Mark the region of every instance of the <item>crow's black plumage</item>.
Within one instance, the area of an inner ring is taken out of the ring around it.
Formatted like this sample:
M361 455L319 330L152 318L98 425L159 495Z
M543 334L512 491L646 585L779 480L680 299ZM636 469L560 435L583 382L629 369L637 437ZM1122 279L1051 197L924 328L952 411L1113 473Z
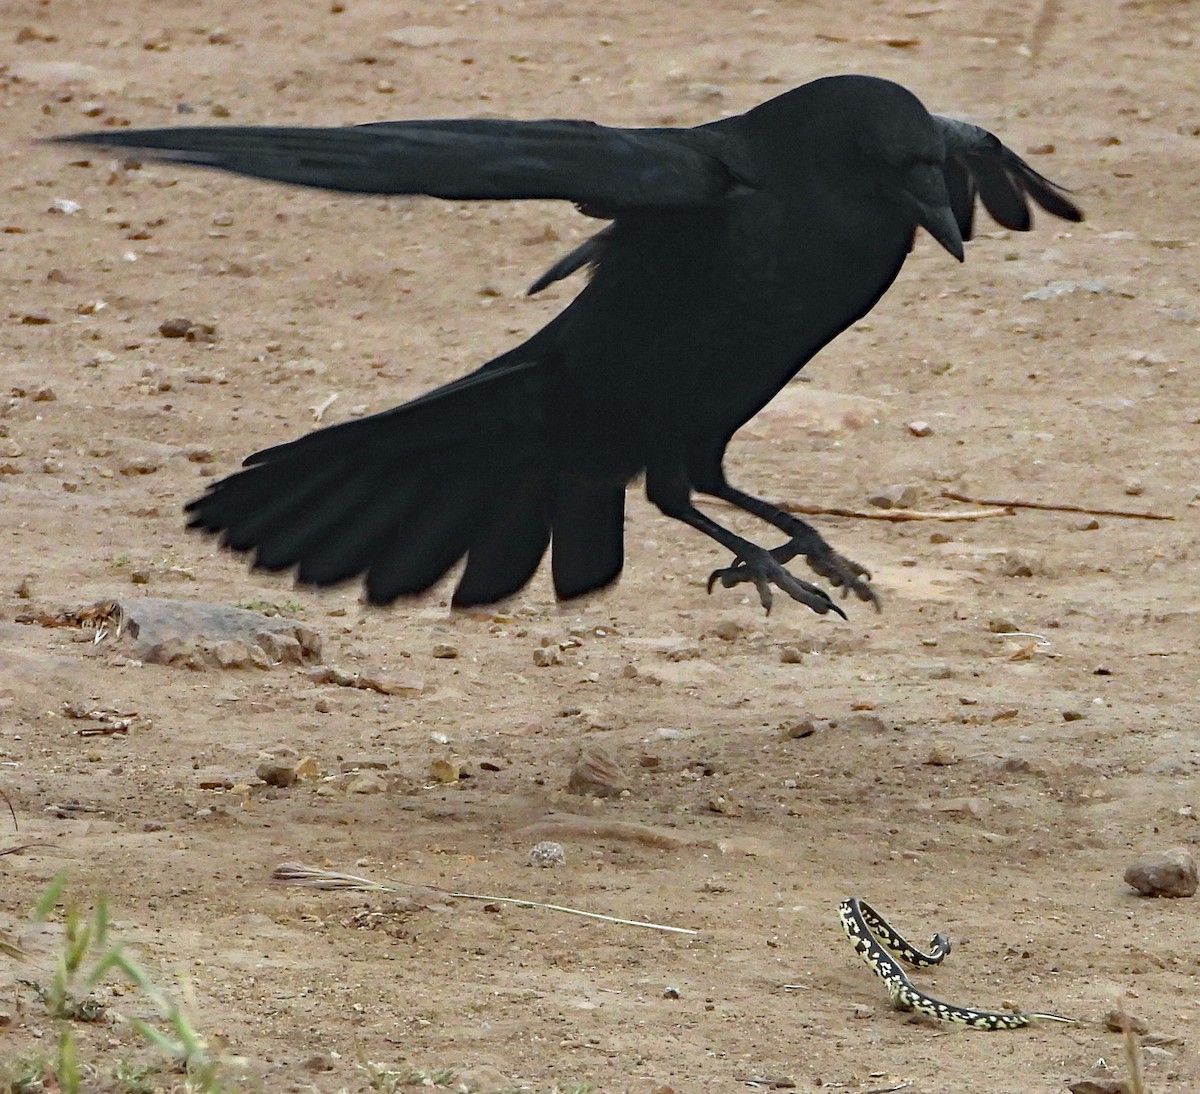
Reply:
M392 410L321 430L248 457L246 469L214 484L188 507L192 522L269 570L296 568L299 581L323 586L364 574L368 600L382 604L426 589L465 557L455 604L493 603L525 586L550 546L555 593L566 599L606 586L623 568L624 489L644 472L648 497L664 512L717 540L735 556L709 583L753 582L767 608L775 587L820 613L840 610L822 588L793 576L784 565L799 554L828 582L873 602L867 571L834 551L809 524L728 484L722 465L727 442L821 347L869 311L898 274L921 226L959 261L972 230L976 197L1005 228L1030 228L1029 199L1054 216L1077 222L1082 214L1064 194L985 129L929 114L914 95L892 82L863 75L815 80L737 116L689 129L616 129L580 121L401 121L346 128L214 127L103 131L59 140L137 149L156 158L334 190L461 199L558 198L612 223L549 269L532 291L590 265L591 280L566 309L521 345L458 380ZM729 531L694 507L695 492L722 498L783 531L789 541L770 551Z

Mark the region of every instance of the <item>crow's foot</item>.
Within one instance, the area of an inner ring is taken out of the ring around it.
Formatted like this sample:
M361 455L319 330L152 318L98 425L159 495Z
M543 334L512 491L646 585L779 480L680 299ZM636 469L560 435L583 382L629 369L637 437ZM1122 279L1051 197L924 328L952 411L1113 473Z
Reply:
M730 588L742 583L751 582L755 585L764 608L769 615L773 601L772 586L781 590L792 598L822 615L831 611L845 618L845 614L822 588L795 577L777 561L771 552L764 550L760 554L738 560L733 566L713 571L708 580L707 587L709 594L718 580L723 587Z
M824 544L822 550L805 553L806 562L813 571L830 582L834 587L841 588L843 599L851 590L861 601L872 603L878 613L881 609L880 598L868 583L871 573L864 567ZM786 563L799 552L790 543L774 549L770 553L777 562Z

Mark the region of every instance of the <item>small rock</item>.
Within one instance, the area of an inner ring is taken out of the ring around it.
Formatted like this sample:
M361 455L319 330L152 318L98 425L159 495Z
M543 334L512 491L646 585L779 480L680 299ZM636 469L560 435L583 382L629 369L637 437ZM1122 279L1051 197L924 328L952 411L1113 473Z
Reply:
M1000 574L1005 577L1032 577L1036 575L1048 576L1044 561L1037 555L1031 552L1019 550L1012 550L1004 554L1000 560Z
M780 651L780 662L784 664L799 664L803 662L803 655L801 650L797 647L793 645L784 645Z
M162 321L158 329L161 336L165 338L185 338L193 327L193 323L189 318L177 317Z
M906 423L906 427L912 436L919 437L926 437L932 435L934 431L932 426L927 422L918 420Z
M1062 719L1069 722L1083 720L1086 716L1084 712L1073 709L1062 710Z
M256 776L270 786L285 788L293 785L299 780L295 761L275 760L261 762L256 769Z
M1124 874L1124 881L1144 896L1189 897L1196 893L1198 885L1197 864L1190 851L1181 846L1164 852L1151 853L1143 856L1128 866Z
M901 508L912 508L916 503L920 494L914 486L892 485L879 492L868 497L867 502L871 505L882 509Z
M536 647L533 651L533 662L536 667L547 667L560 664L561 660L560 652L557 647L550 646L548 647Z
M387 790L388 786L386 778L374 771L366 771L358 774L347 783L346 788L347 792L353 794L372 794L381 793Z
M1020 629L1014 622L1006 618L991 618L987 624L989 632L999 634L1019 633Z
M663 998L670 999L677 999L681 998L681 992L677 987L669 986L663 990Z
M1149 1024L1145 1019L1132 1015L1120 1010L1111 1010L1105 1015L1104 1024L1110 1032L1123 1033L1127 1030L1139 1036L1147 1034L1149 1030Z
M1071 528L1075 531L1092 531L1100 528L1100 522L1094 517L1082 516L1075 519L1071 522Z
M575 794L602 797L615 797L631 788L630 781L612 755L599 745L584 748L572 769L567 784L567 790Z
M433 760L430 766L430 775L437 782L443 784L455 784L462 778L462 766L457 762L446 759Z
M839 728L851 734L876 733L886 733L891 728L885 720L877 714L868 712L856 712L838 720Z
M554 841L545 840L538 843L529 851L529 863L534 866L545 868L555 868L565 865L566 861L565 850L561 844Z
M958 757L951 745L943 743L933 743L924 761L925 765L936 766L951 766L960 762Z
M1067 1089L1073 1094L1131 1094L1131 1088L1123 1079L1107 1078L1092 1078L1080 1080L1069 1084Z
M432 650L432 657L439 659L456 659L459 655L458 648L452 644L448 643L436 643Z
M778 727L779 738L785 740L792 739L802 739L816 734L820 728L815 718L809 714L803 714L799 718L782 723Z

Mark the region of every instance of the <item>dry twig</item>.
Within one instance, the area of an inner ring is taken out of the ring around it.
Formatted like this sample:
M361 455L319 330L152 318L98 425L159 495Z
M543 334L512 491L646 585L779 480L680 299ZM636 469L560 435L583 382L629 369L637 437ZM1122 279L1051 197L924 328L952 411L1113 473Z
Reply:
M1151 520L1175 520L1175 515L1150 512L1090 507L1066 503L1051 503L1017 500L982 499L943 489L941 496L948 499L972 504L988 506L1002 506L1009 509L1022 508L1052 511L1071 512L1089 515Z
M988 518L1013 516L1012 509L1001 503L983 503L998 507L967 512L955 511L931 511L897 508L870 510L861 510L838 507L829 507L790 502L785 502L780 506L787 512L809 515L823 515L894 522L927 521L969 521Z
M273 880L306 887L324 889L404 893L408 887L402 885L376 881L361 876L342 873L300 863L286 862L276 867L272 873ZM615 917L559 905L545 903L518 898L448 891L432 886L424 887L452 898L510 904L522 907L556 911L621 925L644 927L668 932L692 935L699 934L697 930Z

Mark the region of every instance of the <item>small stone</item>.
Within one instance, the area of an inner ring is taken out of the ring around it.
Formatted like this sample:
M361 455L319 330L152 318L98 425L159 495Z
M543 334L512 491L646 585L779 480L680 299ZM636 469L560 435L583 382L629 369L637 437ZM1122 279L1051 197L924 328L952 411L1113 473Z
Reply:
M335 1068L335 1061L330 1054L318 1052L313 1054L306 1058L302 1065L304 1070L315 1073L333 1071Z
M185 338L194 325L190 319L182 317L176 317L162 321L158 329L161 336L165 338Z
M993 618L989 620L987 625L989 632L997 634L1003 634L1018 633L1020 629L1012 620L1005 618Z
M784 645L780 651L780 662L784 664L799 664L803 662L803 655L801 650L797 647L793 645Z
M1127 1082L1121 1079L1105 1077L1106 1078L1089 1078L1070 1083L1067 1088L1073 1094L1131 1094L1131 1089Z
M1124 485L1124 493L1129 496L1139 496L1145 493L1145 484L1139 479L1135 478L1127 479Z
M808 713L796 719L779 724L778 731L779 738L784 740L805 738L817 734L819 727L817 721Z
M583 749L568 778L567 789L570 793L600 797L615 797L630 789L631 783L613 756L605 749L599 746L590 746Z
M1178 847L1162 852L1151 853L1143 856L1128 866L1124 874L1124 881L1144 896L1189 897L1196 893L1198 885L1197 864L1189 849Z
M1123 1033L1127 1030L1141 1037L1149 1032L1149 1023L1144 1019L1127 1013L1121 1010L1111 1010L1105 1015L1104 1024L1110 1032Z
M555 868L565 865L566 861L565 850L561 844L554 841L545 840L538 843L529 852L529 865L545 868Z
M161 466L161 461L157 456L151 455L132 456L121 461L118 466L119 473L126 476L148 475L157 472Z
M432 657L439 659L456 659L459 655L458 648L452 644L448 643L436 643L432 650Z
M677 987L669 986L663 990L663 998L668 999L677 999L681 998L681 992Z
M548 647L536 647L533 651L533 662L536 667L547 667L560 664L561 660L560 652L557 647L550 646Z
M1084 712L1073 709L1062 710L1062 716L1063 720L1069 722L1083 720L1086 716Z
M917 502L919 494L916 488L910 485L892 485L875 494L868 496L867 501L870 505L883 509L900 508L910 508Z
M283 788L289 787L296 783L299 778L295 762L280 760L270 760L260 763L256 769L256 776L268 785Z
M346 789L349 794L373 794L385 792L388 786L386 778L374 771L366 771L358 774L347 783Z
M1100 529L1100 523L1095 517L1083 516L1077 518L1071 522L1071 528L1075 531L1090 531Z
M906 427L912 436L919 437L926 437L933 434L933 427L927 422L919 420L906 423Z
M939 742L932 745L924 761L925 765L936 766L951 766L959 763L959 758L951 745Z
M1005 577L1032 577L1036 574L1046 575L1046 567L1040 557L1031 552L1019 550L1012 550L1004 554L1000 560L1000 574Z
M851 734L876 733L886 733L891 728L885 720L877 714L868 712L856 712L838 720L839 728Z
M439 759L433 761L430 766L430 774L435 782L446 785L457 783L462 778L462 766L458 762L447 759Z

